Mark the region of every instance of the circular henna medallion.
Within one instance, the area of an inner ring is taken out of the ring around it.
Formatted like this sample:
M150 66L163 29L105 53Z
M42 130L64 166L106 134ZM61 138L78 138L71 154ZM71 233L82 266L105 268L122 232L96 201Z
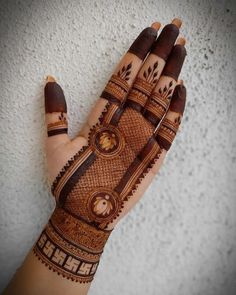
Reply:
M111 221L118 213L120 209L120 203L118 195L117 196L114 192L107 190L102 190L93 193L88 200L87 206L88 212L89 214L91 219L96 222L103 222L107 223Z
M92 144L95 148L98 155L105 157L111 157L113 158L121 152L125 144L123 135L121 133L118 129L112 126L107 126L109 127L99 127L99 128L95 130L94 134L92 136Z

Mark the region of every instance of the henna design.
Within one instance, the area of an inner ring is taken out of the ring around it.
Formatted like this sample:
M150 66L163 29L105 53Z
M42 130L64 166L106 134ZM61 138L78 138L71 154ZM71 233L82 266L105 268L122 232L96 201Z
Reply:
M101 95L102 98L106 99L110 102L112 102L118 104L122 103L124 100L128 92L130 86L128 84L126 80L117 75L112 75L112 76L109 81Z
M171 90L171 88L173 84L173 80L171 80L167 86L165 85L163 89L161 88L159 88L158 92L159 92L162 98L165 99L165 98L170 100L171 98L171 94L173 90L172 88Z
M158 61L156 61L153 65L148 67L143 73L141 79L140 77L136 78L135 82L131 90L127 99L126 104L127 105L140 112L144 107L154 87L158 80L157 78L158 76Z
M168 151L175 137L178 130L179 126L181 122L181 116L177 116L174 120L174 121L169 120L168 118L164 118L158 131L157 140L161 147L165 148Z
M164 27L156 41L153 46L151 53L156 55L165 60L167 60L168 57L174 45L179 33L179 29L176 25L172 24L169 24Z
M158 61L156 61L152 67L150 66L149 65L148 69L143 72L143 76L147 82L151 83L152 84L158 83L156 82L158 81L156 77L157 77L158 73Z
M60 120L55 122L47 124L47 130L49 138L51 136L52 136L60 134L67 133L68 129L68 123L66 118L63 112L62 111L58 118Z
M125 203L132 196L138 185L160 155L162 151L156 141L152 136L154 129L149 123L144 120L141 114L131 109L124 109L114 104L107 103L106 108L99 119L99 123L90 130L88 145L84 147L67 163L53 183L52 191L57 201L57 206L49 222L34 248L34 252L41 261L54 271L68 279L80 282L90 282L93 278L104 246L111 232L107 230L109 224L113 222L121 213ZM137 134L135 127L141 125L143 129L142 133ZM59 120L65 120L62 113ZM132 135L136 138L135 144ZM137 150L133 151L133 145Z
M180 125L181 123L181 116L179 116L175 118L174 121L176 125Z
M172 50L170 56L169 54L168 60L163 70L163 75L171 77L175 80L177 81L179 75L185 58L187 53L185 47L182 45L175 45Z
M129 49L128 52L132 53L139 57L142 61L144 59L150 50L155 40L156 40L157 32L154 28L150 27L149 27L145 29L144 29L133 43Z
M96 271L103 248L111 232L112 231L106 231L98 230L93 227L74 217L61 208L56 208L50 220L35 245L33 251L38 258L51 269L66 278L77 282L84 283L91 282Z
M150 83L140 78L136 78L135 82L130 92L126 102L126 105L140 112L144 106L147 100L151 93L153 87L152 86Z
M173 122L164 119L158 134L154 136L155 127L145 120L141 113L131 108L125 108L121 105L108 102L97 124L90 129L88 145L84 147L68 161L53 183L52 190L57 202L56 208L49 222L34 247L34 253L41 261L51 269L66 278L75 281L87 283L92 280L98 266L100 257L106 242L111 232L108 228L111 223L120 216L126 203L134 194L142 180L160 156L163 148L167 148L163 141L170 143L177 131L181 119L177 116ZM145 102L152 90L152 83L155 80L158 64L146 70L145 79L137 79L133 89L139 93L141 98L145 96ZM118 89L124 89L126 81L125 77L129 78L130 65L120 70L119 76L113 76L107 89L111 89L110 95L114 94L123 102ZM160 105L165 108L166 99L169 101L170 92L174 82L170 83L158 92ZM59 117L59 121L66 122L65 117L62 112ZM117 86L112 87L112 83Z
M41 261L51 269L66 278L76 282L86 283L92 280L98 266L100 257L106 242L111 232L108 228L115 219L119 217L127 201L132 197L142 180L160 156L165 146L157 143L162 139L170 142L180 123L180 118L176 118L174 122L164 120L158 135L154 134L155 127L135 110L141 110L145 105L157 80L158 72L158 61L143 72L143 76L136 79L128 101L132 108L124 108L124 101L130 88L132 61L128 65L124 65L116 74L112 75L101 96L109 101L97 124L90 129L88 144L74 155L62 169L52 185L52 191L56 199L56 208L51 218L34 247L34 253ZM156 30L149 28L144 30L130 48L129 52L133 53L140 58L144 59L156 37ZM48 126L52 135L59 134L60 130L59 126L68 125L64 115L65 105L61 99L59 121ZM170 82L169 87L165 87L158 92L158 97L152 96L153 101L156 97L162 108L166 108L166 102L169 98ZM51 95L48 88L46 110L55 112L53 100L49 102ZM60 93L62 99L64 95L59 88L54 85Z
M130 77L129 77L131 73L132 63L131 61L127 66L124 65L121 70L118 71L117 75L123 79L127 81L128 81Z
M170 116L172 116L171 120L169 119L168 114L168 112L166 116L163 120L161 124L159 129L156 130L157 133L156 138L158 142L165 150L169 150L181 122L182 116L184 111L186 99L186 88L182 85L177 85L175 88L169 109L169 111L173 114Z
M58 84L55 82L48 82L45 87L44 91L45 99L45 109L46 113L61 112L67 113L67 107L63 91L59 84Z
M145 106L145 111L144 115L146 119L150 121L153 125L157 125L160 121L165 113L169 105L172 96L173 88L174 84L172 79L169 83L162 88L160 87L157 92L155 90L151 95L151 96Z

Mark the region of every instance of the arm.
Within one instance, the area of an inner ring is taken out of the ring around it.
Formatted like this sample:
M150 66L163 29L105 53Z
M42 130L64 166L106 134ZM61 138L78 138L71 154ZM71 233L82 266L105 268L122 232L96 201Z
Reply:
M65 98L61 88L52 77L48 77L45 89L45 105L48 136L46 145L49 177L56 202L55 210L36 243L6 290L4 294L59 294L87 294L106 243L116 224L139 200L159 170L177 132L184 111L186 92L185 87L177 80L186 54L184 38L177 39L181 22L176 18L171 24L166 26L156 41L157 31L160 26L157 22L142 32L134 42L117 67L79 135L72 140L67 135L67 110Z

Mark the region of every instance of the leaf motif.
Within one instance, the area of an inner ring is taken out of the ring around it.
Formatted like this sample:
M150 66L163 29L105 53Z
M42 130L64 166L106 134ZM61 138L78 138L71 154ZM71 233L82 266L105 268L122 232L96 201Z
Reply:
M117 74L119 77L121 73L120 74L120 69Z
M130 62L127 67L127 70L131 69L132 65L132 62Z
M170 100L171 100L171 96L168 96L167 99Z
M165 93L167 91L167 87L165 86L163 90Z
M151 67L149 65L148 70L148 74L152 73L151 72Z
M170 95L172 91L172 89L169 90L167 95Z
M158 61L154 64L153 68L156 69L158 65Z
M125 74L126 77L130 75L131 71L126 72L126 76Z
M145 70L144 72L143 75L146 79L147 78L147 74Z
M154 79L152 83L154 84L157 83L158 80L156 79Z
M169 84L169 88L170 87L173 85L173 81L171 80Z
M122 71L123 73L125 70L125 66L123 66Z
M153 76L154 79L156 77L158 72L155 72Z
M179 115L177 118L175 118L174 122L180 124L181 123L181 119Z
M162 91L160 87L159 89L159 93L162 94Z
M126 77L125 80L128 81L129 79L129 77Z

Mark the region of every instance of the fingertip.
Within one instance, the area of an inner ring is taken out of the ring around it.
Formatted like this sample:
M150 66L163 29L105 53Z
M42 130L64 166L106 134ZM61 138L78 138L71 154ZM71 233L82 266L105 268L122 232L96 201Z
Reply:
M181 37L177 39L176 44L176 45L180 45L184 46L186 43L186 39L183 37Z
M161 25L161 23L159 22L156 22L152 23L151 27L158 31L160 29Z
M179 79L177 83L179 85L183 85L184 83L182 79Z
M175 25L176 27L180 28L182 25L182 20L179 18L174 18L171 23Z
M49 75L46 77L46 83L51 82L56 82L56 80L53 76Z
M142 31L132 44L129 49L128 52L135 54L137 56L142 60L144 60L144 59L150 50L153 45L154 41L155 42L157 35L157 31L155 28L151 27L147 27Z
M183 84L179 84L175 87L169 109L172 111L181 114L182 116L185 108L186 98L187 90L186 92L186 88Z
M173 24L167 24L162 30L159 36L154 44L152 51L152 53L158 56L164 60L166 61L174 45L179 33L179 30L177 26Z
M165 66L162 74L167 76L171 77L177 81L184 62L185 58L187 54L185 46L177 44L177 45L174 46L168 58L167 62Z
M46 80L48 81L46 84L44 88L45 104L45 109L46 113L58 112L62 112L66 113L67 111L67 107L65 98L64 93L60 85L53 80L49 78L49 79Z

